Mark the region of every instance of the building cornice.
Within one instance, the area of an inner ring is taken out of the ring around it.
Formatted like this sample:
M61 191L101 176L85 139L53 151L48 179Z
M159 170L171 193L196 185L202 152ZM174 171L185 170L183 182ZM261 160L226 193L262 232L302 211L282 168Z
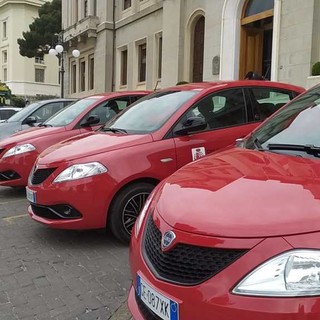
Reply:
M127 25L145 17L151 14L163 9L163 3L161 2L159 2L149 6L142 10L135 13L116 22L116 29L119 29Z
M41 0L24 0L20 1L14 0L0 0L0 7L2 7L11 4L25 5L29 5L39 7L40 7L47 1Z

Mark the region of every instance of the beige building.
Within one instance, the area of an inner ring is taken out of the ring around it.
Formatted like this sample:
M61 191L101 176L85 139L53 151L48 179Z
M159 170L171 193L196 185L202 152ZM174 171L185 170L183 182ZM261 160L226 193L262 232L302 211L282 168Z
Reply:
M19 52L19 46L16 39L22 38L22 33L29 30L29 26L38 15L39 7L46 1L40 0L26 0L24 1L0 0L0 60L1 64L0 75L0 80L8 85L14 95L25 97L34 97L37 95L60 96L60 90L58 68L58 59L49 55L45 55L44 59L22 57Z
M65 87L66 95L75 96L83 96L94 93L116 90L164 88L183 80L191 82L225 79L243 79L248 71L255 71L269 79L310 87L317 78L310 77L312 65L320 59L319 44L320 0L153 0L69 0L63 2L62 10L65 45L68 51L66 62ZM79 58L73 58L70 52L74 49L78 49L82 52Z

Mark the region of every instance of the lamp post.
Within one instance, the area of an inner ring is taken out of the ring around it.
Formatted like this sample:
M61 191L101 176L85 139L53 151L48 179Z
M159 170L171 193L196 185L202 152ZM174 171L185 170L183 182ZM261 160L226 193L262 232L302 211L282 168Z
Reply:
M64 66L64 56L66 52L65 51L63 45L64 41L63 37L63 33L62 31L59 35L58 40L59 43L53 48L49 49L49 54L52 55L56 56L59 60L59 66L60 68L59 73L60 77L61 93L61 98L64 98L64 75L65 71ZM80 52L78 49L74 49L72 52L73 57L77 58L80 56Z

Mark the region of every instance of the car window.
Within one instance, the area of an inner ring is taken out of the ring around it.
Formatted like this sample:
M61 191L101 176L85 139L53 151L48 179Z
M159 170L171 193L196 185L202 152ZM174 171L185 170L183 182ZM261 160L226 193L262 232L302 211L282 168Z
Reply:
M320 128L319 124L320 112L320 87L316 87L296 99L282 109L274 116L269 119L258 129L253 134L255 141L259 141L262 147L267 148L268 144L279 144L302 145L307 145L320 147ZM254 142L251 138L248 142L248 148L255 148Z
M23 121L32 111L37 109L40 104L39 102L35 102L35 103L30 104L22 109L22 110L18 112L12 116L8 119L8 122L16 122Z
M16 113L16 111L12 110L0 110L0 120L5 120L12 116L12 115Z
M35 117L37 119L37 123L43 122L45 121L55 114L60 110L64 108L65 106L63 102L53 102L44 105L40 107L34 112L29 116L31 116Z
M130 105L130 99L131 101L130 97L122 97L124 98L119 98L115 99L115 103L116 102L118 107L120 111L124 109L129 105Z
M157 130L162 127L171 116L187 101L200 92L194 90L188 91L165 91L155 93L147 96L141 99L136 102L117 117L106 124L106 127L113 127L126 130L129 133L149 133Z
M146 95L140 96L142 95L137 95L139 96L131 96L130 100L130 104L131 104L142 98L142 97Z
M99 100L99 98L95 98L89 97L90 98L86 98L79 100L63 109L45 122L46 125L54 126L55 127L59 127L64 126L69 124L74 120L89 106L95 103Z
M243 124L246 123L247 115L243 91L240 87L239 89L232 89L216 92L205 97L196 103L193 107L188 110L175 126L174 131L181 129L184 123L189 117L198 116L203 117L208 124L205 130L209 130Z
M89 112L80 122L80 125L84 124L88 118L92 116L96 116L99 117L100 121L97 125L106 123L107 121L111 119L117 114L121 111L116 100L110 100L104 102L100 104Z
M253 117L251 117L251 121L261 121L267 118L281 107L285 105L288 102L294 97L291 91L278 89L269 87L251 88L249 89L251 97L253 108Z

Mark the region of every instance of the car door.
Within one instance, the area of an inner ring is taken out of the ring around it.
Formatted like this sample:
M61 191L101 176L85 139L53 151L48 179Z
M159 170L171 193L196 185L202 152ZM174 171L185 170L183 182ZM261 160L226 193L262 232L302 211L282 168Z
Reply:
M233 88L212 93L203 98L193 105L180 119L174 127L172 132L176 151L177 165L178 168L205 155L234 143L237 138L242 137L249 133L255 125L248 123L248 112L247 103L243 88ZM185 121L191 116L202 117L207 121L207 128L201 131L190 134L178 135L175 132L184 126Z

